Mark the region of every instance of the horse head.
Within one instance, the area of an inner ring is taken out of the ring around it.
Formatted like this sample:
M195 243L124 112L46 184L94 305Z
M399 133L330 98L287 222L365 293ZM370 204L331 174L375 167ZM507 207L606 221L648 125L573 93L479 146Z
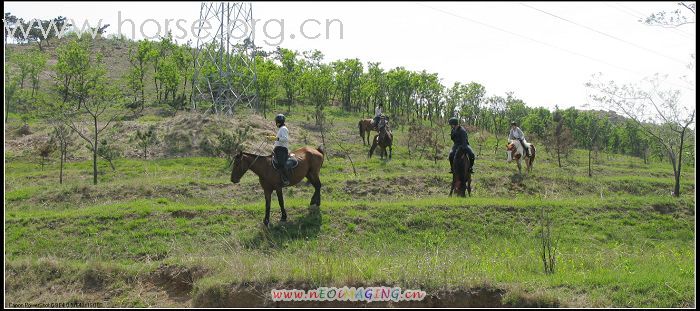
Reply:
M231 176L231 182L236 184L239 183L241 178L245 173L248 169L248 167L244 168L242 166L242 160L244 155L242 151L240 151L234 158L232 171Z

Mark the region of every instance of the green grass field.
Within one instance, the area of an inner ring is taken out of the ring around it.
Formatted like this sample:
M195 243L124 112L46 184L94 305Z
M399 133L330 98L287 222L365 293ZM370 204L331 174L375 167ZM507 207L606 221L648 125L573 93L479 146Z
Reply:
M356 118L333 111L332 135L326 142L329 156L321 169L322 201L320 209L307 206L314 188L304 183L284 190L289 222L279 224L279 207L273 198L270 230L263 229L264 199L256 176L249 171L238 185L231 184L224 159L200 157L116 160L114 173L106 162L100 162L99 185L91 185L91 162L79 159L67 164L63 185L58 185L58 164L56 159L42 170L38 162L17 148L6 152L5 181L5 216L6 304L30 302L100 302L105 306L218 306L235 304L242 289L255 289L262 296L272 288L314 288L322 286L399 286L405 289L421 289L436 295L454 295L486 289L498 292L497 303L510 306L623 307L687 307L695 305L695 200L694 167L684 166L681 198L671 197L673 182L670 164L616 155L599 155L591 178L587 176L587 152L576 150L560 169L541 146L532 174L521 179L514 163L505 163L505 152L494 153L492 138L478 157L471 198L447 197L450 179L446 145L443 159L436 162L407 153L405 132L397 129L392 161L369 159L357 133ZM543 208L550 215L556 250L556 273L545 275L539 251L540 218ZM301 147L301 129L307 123L301 111L289 115L294 147ZM352 157L358 176L333 139L339 139ZM305 130L313 147L320 142L320 134Z

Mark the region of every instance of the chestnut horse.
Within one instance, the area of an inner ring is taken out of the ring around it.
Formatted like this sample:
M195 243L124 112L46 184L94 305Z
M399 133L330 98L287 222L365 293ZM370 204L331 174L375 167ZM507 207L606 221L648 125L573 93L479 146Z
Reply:
M372 131L376 131L376 130L372 123L374 119L363 119L358 122L359 132L361 137L363 141L363 145L367 144L368 146L370 143L370 139L369 139L371 130ZM365 133L366 135L366 141L365 138Z
M465 190L471 197L471 174L469 168L471 165L470 160L466 152L459 152L457 156L455 157L453 177L449 196L451 196L453 192L457 192L457 196L466 197Z
M511 140L507 146L507 153L508 157L507 162L511 162L514 158L516 160L519 172L522 176L521 167L521 159L524 158L526 165L526 174L530 173L536 154L536 149L534 145L530 143L526 143L529 147L529 156L523 157L522 154L524 150L519 141Z
M379 134L374 137L372 146L369 151L368 157L371 158L372 154L378 145L380 148L380 156L383 160L385 155L387 155L386 148L389 148L388 158L391 159L392 153L392 144L393 136L391 132L388 128L388 121L384 118L380 119Z
M249 170L258 175L260 184L263 188L266 202L266 206L264 222L265 227L269 225L271 197L272 191L275 190L281 210L281 221L285 222L287 218L287 214L284 205L280 174L276 169L272 167L272 155L266 156L252 154L250 153L241 152L235 156L231 177L231 182L235 183L239 183L242 176ZM321 199L320 191L321 185L319 174L322 165L324 161L324 150L322 145L317 148L305 147L293 151L293 155L299 160L298 166L293 169L289 175L289 186L293 186L301 181L306 177L308 181L314 186L315 191L311 199L310 205L315 205L320 207Z

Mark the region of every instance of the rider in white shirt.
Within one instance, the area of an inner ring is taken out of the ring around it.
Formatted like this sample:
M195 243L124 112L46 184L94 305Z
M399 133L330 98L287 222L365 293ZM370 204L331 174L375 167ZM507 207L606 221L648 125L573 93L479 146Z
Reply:
M511 121L511 129L509 135L509 139L512 140L518 140L524 150L525 154L525 156L529 156L529 151L524 142L525 139L523 131L518 127L516 122L515 121Z

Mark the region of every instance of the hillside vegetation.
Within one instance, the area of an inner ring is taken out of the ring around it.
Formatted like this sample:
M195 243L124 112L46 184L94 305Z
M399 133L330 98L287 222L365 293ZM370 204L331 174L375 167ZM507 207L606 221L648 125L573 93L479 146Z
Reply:
M62 168L52 135L62 119L41 109L63 102L55 76L60 49L71 44L69 38L43 47L48 66L39 71L36 87L16 84L5 126L5 306L12 303L99 302L106 307L302 306L270 302L270 289L312 289L323 286L390 286L425 290L431 296L422 302L400 304L378 303L365 306L430 306L695 307L695 181L694 152L684 147L678 192L673 169L659 146L630 120L572 108L554 111L529 107L514 95L486 97L484 87L474 82L445 88L436 75L397 68L385 72L376 63L365 70L355 59L322 64L322 55L280 49L257 60L269 68L268 98L263 96L258 110L239 106L233 115L215 115L174 105L175 98L158 92L152 80L164 76L146 72L142 99L123 79L133 71L128 50L143 44L164 44L97 39L85 51L104 52L103 66L92 72L119 91L107 116L116 116L92 147L81 137L73 137ZM226 141L236 141L235 150L270 155L273 146L263 136L275 134L274 114L286 113L293 147L325 145L326 157L321 172L321 207L308 206L314 188L304 183L284 189L289 220L281 224L278 203L273 199L271 228L262 228L265 201L256 175L248 171L239 184L231 184ZM452 143L446 120L451 111L462 117L477 157L471 198L448 197L451 178L447 158ZM369 159L356 123L380 103L386 104L395 138L392 160ZM506 163L505 142L509 120L518 120L538 152L532 173L520 176L514 163ZM556 259L554 273L545 273L541 254L544 218L551 219L550 231ZM9 45L6 72L15 80L21 70L13 56L29 53L31 45ZM156 139L144 150L135 135L151 128ZM175 96L184 93L188 70L178 75ZM166 59L184 47L170 42ZM320 302L308 306L339 306ZM65 103L74 105L70 92ZM89 131L85 124L75 129Z

